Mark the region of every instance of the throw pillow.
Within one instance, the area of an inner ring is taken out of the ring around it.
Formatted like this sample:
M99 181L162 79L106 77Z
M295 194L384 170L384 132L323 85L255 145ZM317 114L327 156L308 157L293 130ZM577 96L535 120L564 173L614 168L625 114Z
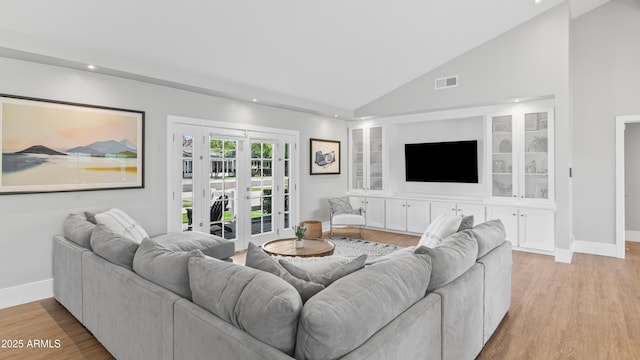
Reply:
M109 210L95 215L97 223L105 225L113 232L122 236L127 237L139 244L140 244L143 239L148 237L146 232L138 223L122 210L117 208L113 208Z
M476 261L478 249L477 241L470 234L470 230L466 230L461 232L457 232L447 238L435 247L431 248L424 246L417 247L414 253L419 254L428 254L431 259L432 267L428 290L438 289L456 279L467 271Z
M457 232L462 221L462 217L451 215L444 215L444 214L437 217L424 232L417 246L421 246L434 247L449 236Z
M474 216L472 215L468 215L470 216L464 216L462 217L460 225L457 231L462 231L473 228L474 224Z
M65 220L63 227L63 231L64 237L81 246L87 249L91 249L90 239L95 226L95 225L91 223L83 216L78 214L69 214Z
M171 291L190 300L192 296L189 282L188 267L188 262L191 257L204 257L201 251L196 249L186 252L178 251L174 251L163 246L148 238L143 240L135 254L133 261L133 270L144 278Z
M293 276L288 272L274 259L263 251L250 241L247 249L245 266L271 273L281 278L294 287L301 296L303 303L317 293L321 291L325 288L323 285L300 279Z
M338 279L343 277L363 268L368 255L364 254L349 262L334 268L329 271L321 273L313 273L305 270L295 265L284 259L280 259L279 262L290 274L300 279L320 284L326 287Z
M407 309L425 296L430 276L431 264L429 256L412 254L383 262L363 269L340 279L312 298L305 304L300 314L295 359L336 359L341 358L361 345L382 328L401 314Z
M331 209L334 214L353 214L354 210L348 197L338 197L334 198L329 198L328 201Z
M300 296L292 286L280 278L269 273L243 266L222 261L208 257L190 259L188 267L191 290L193 294L193 302L222 319L247 332L257 339L278 349L291 356L294 350L298 325L299 315L303 305Z
M86 211L85 210L84 214L87 220L88 221L93 224L96 225L97 225L97 221L95 217L96 214L92 212Z
M477 258L481 258L495 248L503 244L506 240L506 232L503 223L499 219L491 220L476 226L470 230L471 235L478 241L478 253Z
M96 254L104 258L110 262L124 267L130 270L133 270L133 260L139 244L127 237L122 236L112 231L107 226L100 224L101 225L96 225L91 235L90 241L91 247Z

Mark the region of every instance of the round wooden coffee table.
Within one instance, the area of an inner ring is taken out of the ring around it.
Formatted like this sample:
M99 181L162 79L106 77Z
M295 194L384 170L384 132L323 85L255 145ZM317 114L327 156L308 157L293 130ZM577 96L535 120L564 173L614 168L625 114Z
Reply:
M314 239L304 239L304 246L301 248L295 248L295 238L286 238L284 239L279 239L268 241L262 245L262 249L268 254L273 255L299 257L319 257L332 255L335 248L335 244L328 240Z

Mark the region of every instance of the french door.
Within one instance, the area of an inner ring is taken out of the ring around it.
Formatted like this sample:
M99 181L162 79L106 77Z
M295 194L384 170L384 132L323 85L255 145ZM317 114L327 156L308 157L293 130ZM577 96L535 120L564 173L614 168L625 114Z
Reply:
M172 139L173 143L169 169L171 186L169 231L198 231L237 241L236 249L244 249L249 241L259 244L279 237L292 236L290 227L297 215L297 165L297 153L296 136L274 132L264 132L212 127L188 124L173 124Z

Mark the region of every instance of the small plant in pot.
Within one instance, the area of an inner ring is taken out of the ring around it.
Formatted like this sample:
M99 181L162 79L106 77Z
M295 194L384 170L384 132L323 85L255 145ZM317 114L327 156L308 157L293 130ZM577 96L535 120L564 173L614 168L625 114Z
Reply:
M303 226L298 226L296 225L291 228L295 231L294 232L296 237L295 246L297 248L301 248L304 246L304 242L303 237L307 229Z

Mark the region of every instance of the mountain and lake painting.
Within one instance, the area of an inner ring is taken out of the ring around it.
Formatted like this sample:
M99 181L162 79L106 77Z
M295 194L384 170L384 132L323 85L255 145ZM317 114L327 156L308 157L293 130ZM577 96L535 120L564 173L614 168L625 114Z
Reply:
M28 99L0 97L0 130L2 134L2 147L0 193L45 192L142 187L142 148L144 112L80 106Z

